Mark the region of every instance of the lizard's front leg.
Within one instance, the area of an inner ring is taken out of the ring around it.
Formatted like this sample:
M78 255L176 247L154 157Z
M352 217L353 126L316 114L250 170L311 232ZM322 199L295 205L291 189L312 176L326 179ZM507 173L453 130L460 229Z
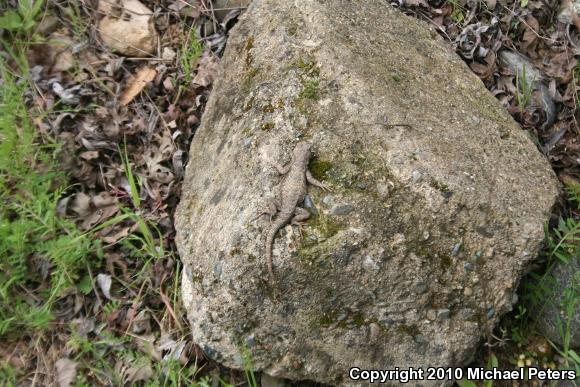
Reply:
M327 191L329 190L328 186L314 178L310 172L310 171L307 170L306 173L306 178L308 183L315 186Z
M257 214L258 215L251 220L253 221L259 218L264 215L269 215L270 217L270 221L271 223L273 217L278 213L280 206L276 199L270 200L266 206Z
M282 165L276 162L272 161L271 160L271 164L276 170L280 175L284 175L288 173L290 169L291 165L291 163L287 163L286 165Z

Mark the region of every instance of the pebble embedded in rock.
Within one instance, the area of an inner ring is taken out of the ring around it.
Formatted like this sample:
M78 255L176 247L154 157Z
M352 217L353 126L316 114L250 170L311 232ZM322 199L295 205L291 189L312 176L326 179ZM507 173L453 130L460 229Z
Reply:
M353 211L354 209L355 208L351 205L347 204L343 205L339 205L334 207L331 212L333 215L344 216L342 215L347 215Z
M448 319L450 315L450 310L448 309L439 309L441 310L437 311L437 315L436 319L440 321L442 321Z

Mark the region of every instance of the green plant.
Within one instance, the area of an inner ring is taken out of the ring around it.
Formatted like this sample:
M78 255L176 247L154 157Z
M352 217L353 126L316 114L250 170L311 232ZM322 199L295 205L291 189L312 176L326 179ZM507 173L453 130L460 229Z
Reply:
M524 65L521 72L519 71L516 72L516 90L517 88L516 98L517 104L520 110L520 111L524 111L527 107L531 101L535 83L535 76L529 83L526 74L526 66Z
M565 184L565 188L566 192L570 201L578 208L580 208L580 183L576 183L573 182Z
M10 387L15 386L17 381L17 373L14 367L2 360L0 360L0 381L3 386Z
M547 240L548 246L550 250L548 258L551 260L555 257L567 264L572 259L577 259L580 248L580 223L570 216L568 219L559 218L558 227L553 230L552 235L548 234Z
M448 3L451 4L452 8L451 18L455 24L460 25L462 24L465 19L465 9L459 4L458 0L448 0Z
M204 47L201 42L197 39L195 29L192 27L189 32L188 36L181 48L180 59L180 63L184 76L186 86L190 84L193 78L193 72L198 64L198 60L203 52Z
M243 363L246 379L248 386L252 387L256 387L258 386L256 378L253 369L254 369L250 351L247 346L243 345L241 348Z
M63 191L64 175L58 171L56 160L58 148L41 144L35 134L26 104L23 99L28 85L22 78L18 79L9 69L4 61L0 59L0 73L3 83L0 89L0 184L0 274L0 336L19 327L44 328L52 318L51 308L68 288L75 285L87 263L87 259L92 248L92 243L88 235L80 232L73 223L57 215L58 201ZM48 277L33 268L44 264L49 268ZM35 294L41 298L30 298L30 294Z
M65 17L65 19L70 24L71 30L75 36L79 39L84 39L88 27L87 23L83 19L80 2L74 1L69 1L67 7L61 7L62 12Z
M520 344L524 342L527 335L528 322L529 316L528 310L524 305L519 305L517 314L515 316L515 323L511 330L511 338L516 344Z
M119 149L125 174L129 184L131 201L132 201L133 209L122 207L121 208L126 217L137 224L140 234L130 234L125 242L130 245L130 249L135 253L141 252L143 256L147 256L152 258L159 259L167 255L162 243L158 243L162 238L161 232L154 224L148 221L142 216L140 192L141 186L141 179L135 176L131 168L130 162L126 150L126 143L123 149ZM152 229L154 230L156 235L153 234Z
M36 20L39 15L44 3L44 0L19 0L17 9L7 9L0 17L0 28L14 33L23 34L29 33L36 24Z

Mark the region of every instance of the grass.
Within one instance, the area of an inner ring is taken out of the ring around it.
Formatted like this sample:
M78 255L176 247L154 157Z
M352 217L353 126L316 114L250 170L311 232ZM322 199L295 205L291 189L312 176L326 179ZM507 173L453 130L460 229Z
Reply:
M516 88L517 90L516 95L516 99L517 105L522 112L526 109L531 101L535 83L535 78L529 83L526 76L526 66L524 65L521 72L516 71Z
M0 73L3 83L0 89L0 135L2 139L0 146L0 235L0 336L22 329L46 327L52 318L51 309L68 288L76 284L93 248L92 242L87 234L80 233L73 223L57 215L58 201L65 188L65 176L58 171L56 159L58 148L53 146L44 146L36 138L28 108L23 98L28 89L25 77L16 78L2 58L0 62ZM40 269L44 266L50 268L48 273L43 273ZM38 294L39 298L31 298L29 294Z
M99 231L122 222L133 222L139 229L120 242L128 254L143 259L141 273L149 269L148 262L167 257L168 253L163 247L159 230L141 215L140 182L132 172L127 152L119 151L130 188L130 206L121 206L121 214L86 232L81 232L72 220L59 216L59 199L72 191L67 177L58 164L59 149L51 138L42 138L37 135L33 120L52 114L29 108L27 97L34 89L28 81L28 68L25 53L30 45L36 18L41 14L43 2L20 0L18 10L0 10L0 27L7 31L0 43L10 58L0 57L0 311L0 340L7 342L14 342L29 337L42 347L42 334L55 320L54 310L59 302L77 291L86 295L94 291L96 282L92 275L103 268L103 247L97 235ZM116 383L124 384L123 377L110 362L110 358L129 358L132 353L129 344L133 341L131 336L100 329L100 340L90 340L72 333L67 345L74 360L79 362L79 368L95 378L88 380L82 374L77 377L77 385L89 385L96 380L106 383L111 382L110 374ZM17 384L21 371L0 359L0 384ZM120 308L120 302L110 301L102 306L102 316L106 319ZM174 304L178 301L178 286L171 281L169 292ZM144 362L142 355L134 361ZM187 375L174 370L172 374ZM168 380L165 385L177 385ZM138 294L133 302L140 302ZM180 383L181 376L173 379Z
M199 58L203 52L204 48L203 46L196 36L195 28L191 27L188 34L187 38L183 44L180 51L180 66L182 70L186 87L189 86L193 78L193 73L197 66Z

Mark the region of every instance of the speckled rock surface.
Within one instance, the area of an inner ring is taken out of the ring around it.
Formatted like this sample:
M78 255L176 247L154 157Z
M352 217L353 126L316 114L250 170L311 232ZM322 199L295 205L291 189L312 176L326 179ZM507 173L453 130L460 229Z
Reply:
M525 134L446 43L428 25L408 17L380 1L255 1L231 34L223 60L221 72L192 145L180 205L176 214L177 242L184 265L182 290L195 341L213 358L230 367L243 368L242 348L248 349L255 367L277 377L314 380L334 384L348 383L348 367L374 368L415 367L462 365L470 360L480 339L511 306L518 282L543 240L543 225L558 194L558 183L548 163ZM314 214L301 232L289 225L276 237L273 253L280 297L274 298L268 282L264 243L269 220L255 216L273 196L280 180L270 162L288 162L295 143L301 139L313 143L314 156L309 166L314 175L330 187L329 193L310 186L307 203Z

